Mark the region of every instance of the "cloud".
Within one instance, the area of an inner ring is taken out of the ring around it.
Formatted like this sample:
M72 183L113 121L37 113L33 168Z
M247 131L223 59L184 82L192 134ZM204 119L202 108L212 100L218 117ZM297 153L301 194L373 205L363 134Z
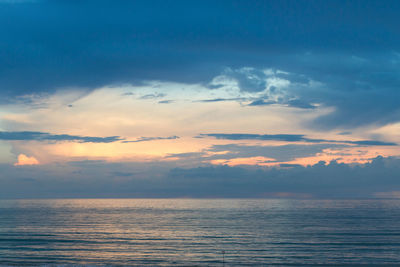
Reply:
M177 136L170 136L168 137L141 137L136 140L132 140L122 141L122 143L129 143L142 142L158 140L167 140L178 139L181 137Z
M134 96L135 94L131 92L126 92L121 94L123 96Z
M113 175L117 177L119 176L126 177L134 176L136 174L131 172L125 172L115 171L111 173Z
M297 164L291 164L283 163L278 165L280 166L278 167L285 168L290 168L297 167L301 167L301 165Z
M377 192L373 194L375 197L379 198L383 198L396 199L400 198L400 191L388 191L386 192Z
M63 88L77 87L87 91L107 85L142 84L146 81L170 81L191 84L203 84L210 92L227 89L230 85L222 82L210 82L219 76L237 84L243 97L251 94L250 106L274 104L304 109L332 108L332 112L315 119L310 125L319 129L337 129L344 130L367 125L383 125L398 121L400 116L399 98L400 56L397 50L400 46L399 23L397 16L400 5L397 1L390 1L390 9L374 0L369 5L360 5L356 2L349 3L344 7L335 3L306 1L297 6L288 5L283 2L255 5L240 1L234 5L216 4L208 1L165 3L159 0L155 4L144 2L121 3L98 0L76 4L59 1L38 1L27 8L26 4L10 5L0 11L0 25L9 25L0 29L1 42L0 67L0 93L2 102L15 102L17 96L47 93ZM288 23L286 11L296 14L296 23ZM217 94L209 100L229 99ZM112 25L104 20L104 15L113 20ZM149 94L143 98L157 98L156 94ZM198 10L207 10L207 16L203 16ZM3 1L3 3L14 3L22 1ZM73 23L69 14L75 14ZM196 28L196 38L192 36ZM148 17L154 18L148 23Z
M315 105L308 103L303 100L295 99L291 99L286 102L286 104L290 107L305 109L315 109L316 107Z
M174 100L162 100L157 103L161 104L169 104L174 102Z
M266 134L262 135L258 134L242 134L238 133L230 134L216 133L214 134L201 134L197 137L200 138L209 137L213 137L217 139L238 140L267 140L288 141L292 141L290 142L297 141L304 141L305 138L304 135L288 134L278 134L270 135Z
M212 99L206 99L193 101L196 102L208 103L211 102L219 102L236 101L245 101L248 99L244 98L216 98Z
M150 141L159 140L166 140L179 139L179 136L159 137L141 137L136 140L126 140L118 136L99 137L87 136L80 136L64 134L52 134L41 132L34 132L28 131L14 132L0 131L0 140L9 141L54 141L59 142L64 141L68 141L84 143L109 143L122 141L122 143L130 143Z
M399 145L397 143L389 142L380 141L374 140L362 140L360 141L343 141L346 143L358 145L363 146L395 146Z
M302 100L297 99L293 99L285 101L278 102L276 101L260 99L257 99L248 104L248 106L267 106L275 104L289 107L305 109L313 109L317 108L315 105L305 102Z
M351 144L363 146L397 146L398 144L392 142L388 142L373 140L362 140L358 141L340 140L318 139L314 139L305 137L305 135L293 134L272 134L274 135L266 134L245 134L235 133L231 134L217 133L211 134L199 134L196 138L213 137L217 139L236 140L256 140L271 141L271 140L275 141L296 142L319 143L334 143Z
M192 158L197 159L197 158L205 156L207 154L204 152L188 152L184 153L175 153L167 155L166 158Z
M221 76L217 77L213 80L215 84L219 79L222 86L226 86L232 83L232 80L235 81L242 94L252 95L254 97L246 99L252 101L248 106L262 106L275 104L289 107L305 109L313 109L317 106L309 102L298 93L299 88L307 88L311 86L311 79L305 76L287 72L271 68L259 69L252 67L243 67L238 69L234 69L228 68L223 72Z
M297 165L283 166L279 168L269 168L265 169L259 168L249 168L222 166L181 169L173 169L170 173L170 179L194 189L203 190L212 195L227 196L272 197L277 194L285 192L286 197L292 194L306 194L309 196L327 198L345 197L349 198L368 197L397 196L397 194L383 194L374 192L392 192L400 187L400 182L397 178L399 170L399 159L377 157L370 163L352 166L347 164L338 164L335 160L329 163L321 162L312 166L305 167ZM207 192L205 184L211 189ZM205 193L197 192L198 196Z
M228 160L238 158L246 158L259 157L272 158L276 160L276 162L286 162L291 161L297 158L311 157L316 155L318 153L322 153L326 149L341 148L345 148L347 145L333 144L321 144L301 145L293 144L277 146L244 145L232 144L225 145L214 145L206 151L213 152L217 152L216 154L211 155L207 157L210 160L215 160L219 159ZM219 155L218 152L225 152L225 153Z
M305 51L322 50L322 54L334 51L388 51L399 47L400 39L396 33L399 26L397 16L399 5L396 1L390 1L390 9L376 1L366 5L360 5L356 2L349 3L344 7L334 3L302 1L297 7L284 2L252 4L238 1L235 5L217 4L211 1L166 3L162 1L119 3L100 0L83 2L76 4L59 1L41 1L29 6L29 13L24 5L12 5L0 12L0 22L3 26L10 21L18 22L0 30L2 49L1 62L5 63L1 69L0 88L11 88L9 92L21 93L70 86L98 87L105 84L135 82L148 79L202 82L216 73L224 66L258 66L267 64L272 66L278 62L299 68L297 53ZM240 83L249 90L259 90L264 84L245 80ZM287 23L287 12L296 14L296 23ZM350 57L361 65L363 56ZM111 24L104 20L105 14L112 20ZM207 10L207 17L202 14L199 10ZM73 24L69 14L75 14ZM22 2L7 0L2 3ZM20 79L21 75L30 79ZM154 18L148 23L148 17ZM192 35L196 28L196 37Z
M264 106L268 105L277 104L277 102L273 101L266 101L263 99L258 99L253 101L248 105L251 106Z
M36 158L32 156L32 157L27 156L23 154L20 154L18 157L18 161L13 165L15 166L32 165L38 165L39 163L39 162Z
M399 121L400 105L393 99L398 99L400 95L397 89L400 84L399 76L400 55L392 50L373 53L363 53L361 62L354 55L348 52L307 53L301 52L292 56L293 60L289 62L290 55L275 58L271 64L261 67L243 67L235 69L228 68L221 75L225 81L235 80L242 93L252 94L254 99L247 105L252 106L264 106L273 104L302 109L332 108L331 112L315 119L308 125L315 128L328 130L336 128L348 129L370 124L384 125L393 122Z
M217 164L227 164L232 160L238 159L247 160L257 159L257 163L262 163L260 158L263 158L264 163L269 162L276 162L275 163L292 161L297 158L311 157L323 152L327 149L340 149L347 148L349 145L339 144L309 144L305 145L299 144L277 145L270 146L234 144L226 144L222 145L213 145L200 152L180 153L170 154L165 158L175 158L185 162L187 161L193 164L198 164L206 162L221 162Z
M299 197L306 196L320 198L354 198L377 197L397 197L400 190L400 181L397 176L400 171L400 159L376 157L370 163L351 165L338 163L334 161L328 163L322 162L308 167L298 166L286 166L269 168L253 167L206 166L186 168L176 168L174 163L140 163L130 162L110 163L98 161L81 163L68 163L47 165L27 166L20 168L4 164L0 165L0 198L38 197L147 197L275 197L279 195L289 197Z
M153 94L147 94L140 97L140 99L154 99L161 98L166 96L166 94L162 93L155 93Z
M239 87L242 91L249 92L255 92L264 91L268 85L266 79L266 74L261 70L256 69L251 67L245 67L238 69L233 69L229 68L225 70L224 75L234 78L238 83Z
M62 134L56 135L43 132L24 131L18 132L0 131L0 140L11 141L69 141L87 143L108 143L115 142L124 140L118 136L101 137L81 136Z

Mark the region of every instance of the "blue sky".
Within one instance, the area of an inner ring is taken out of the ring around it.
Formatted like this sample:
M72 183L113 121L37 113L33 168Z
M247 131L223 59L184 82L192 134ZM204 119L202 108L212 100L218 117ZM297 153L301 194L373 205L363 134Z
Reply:
M307 174L333 177L339 167L349 187L344 196L394 196L399 189L394 178L400 170L387 166L398 160L400 137L400 21L398 17L400 2L396 1L90 1L7 1L0 1L0 72L0 163L3 170L0 183L10 197L18 195L30 186L21 181L39 181L49 185L47 196L139 196L255 196L322 196L325 189L309 181ZM374 169L389 173L386 180L373 182L380 186L355 188L363 171ZM72 188L88 177L104 184L104 188L87 188L76 195L67 190L69 182ZM117 174L131 174L133 164L141 174L139 191L126 192L120 188L137 182L137 176ZM282 175L304 179L304 184L288 181L278 186L272 186L273 178ZM117 169L110 174L93 174L93 165ZM39 188L25 191L32 197L44 194ZM260 179L261 191L249 179L254 176ZM228 184L232 190L225 194L217 188ZM116 187L115 193L106 192L107 185ZM230 173L239 169L239 175L229 180ZM331 197L344 195L332 189ZM177 175L172 186L168 182L173 174ZM209 178L214 176L221 180L216 184ZM386 164L372 164L378 159ZM206 177L204 169L213 173ZM321 181L328 189L329 181ZM321 161L327 163L318 170Z

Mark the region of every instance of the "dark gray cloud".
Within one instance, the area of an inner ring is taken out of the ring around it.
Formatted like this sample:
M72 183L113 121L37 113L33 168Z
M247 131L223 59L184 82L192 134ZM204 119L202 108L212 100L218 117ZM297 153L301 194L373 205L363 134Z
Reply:
M136 140L131 140L121 141L124 143L128 143L143 142L147 141L162 140L167 140L178 139L181 137L177 136L171 136L167 137L141 137Z
M272 134L274 135L266 134L245 134L235 133L231 134L219 133L215 133L211 134L201 134L197 136L197 138L212 137L217 139L236 140L261 140L265 141L270 140L276 141L295 142L320 143L334 143L351 144L363 146L397 146L398 144L391 142L387 142L375 140L362 140L358 141L340 140L318 139L314 139L305 137L305 135L293 134Z
M252 197L263 197L274 196L280 192L286 192L295 195L311 195L318 198L337 198L374 197L378 193L400 191L400 181L397 176L400 171L400 159L376 157L371 163L354 165L342 164L333 161L329 163L323 162L307 167L291 165L270 168L252 167L207 166L191 168L174 168L175 163L150 163L146 164L133 162L121 163L110 163L97 161L84 163L26 166L0 165L0 198L41 197L61 198L66 197Z
M42 132L24 131L18 132L0 131L0 140L11 141L70 141L86 143L88 142L97 143L108 143L120 141L125 140L118 136L100 137L84 136L80 136L64 134L53 134Z

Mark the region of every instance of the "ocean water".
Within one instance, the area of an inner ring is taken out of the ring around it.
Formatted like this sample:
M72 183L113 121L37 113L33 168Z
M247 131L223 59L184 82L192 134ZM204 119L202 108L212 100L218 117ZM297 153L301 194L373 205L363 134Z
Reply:
M319 264L325 265L368 264L400 264L400 200L297 200L275 199L211 199L207 200L183 199L69 199L67 200L0 200L0 265L10 265L47 266L51 265L162 266L235 266L308 265Z

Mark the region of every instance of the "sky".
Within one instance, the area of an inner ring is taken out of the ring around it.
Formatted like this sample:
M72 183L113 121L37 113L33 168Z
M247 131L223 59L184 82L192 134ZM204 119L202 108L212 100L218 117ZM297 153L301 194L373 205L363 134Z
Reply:
M0 137L0 198L127 197L247 197L333 198L400 198L400 36L400 1L302 1L178 1L78 1L0 0Z

